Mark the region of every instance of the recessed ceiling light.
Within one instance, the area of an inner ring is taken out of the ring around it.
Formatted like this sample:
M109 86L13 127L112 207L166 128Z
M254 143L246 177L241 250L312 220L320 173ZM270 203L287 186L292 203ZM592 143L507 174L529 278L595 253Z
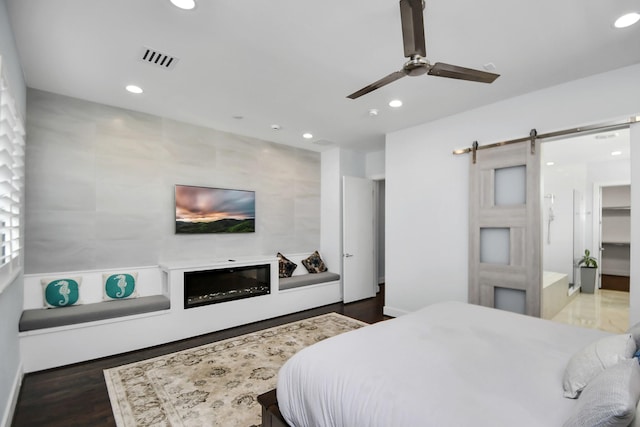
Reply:
M313 138L313 135L310 133L304 133L302 136L304 137L302 138L309 139Z
M173 5L181 9L188 10L194 9L196 5L196 4L195 0L170 0Z
M393 108L398 108L402 106L403 104L401 100L396 100L398 99L390 101L388 105Z
M628 13L620 17L615 21L614 26L617 28L625 28L630 26L636 23L640 20L640 13L632 12L633 13Z
M622 154L622 152L620 151L612 151L611 154L611 156L618 156Z
M127 85L125 88L126 90L130 92L130 93L139 94L143 93L143 89L140 87L136 85Z
M271 129L277 131L281 129L281 126L277 124L272 124L271 127Z
M380 112L376 109L371 109L368 111L368 115L371 117L374 117L378 115L379 113Z
M555 165L555 162L551 161L550 161L546 162L547 167L548 166L552 166Z

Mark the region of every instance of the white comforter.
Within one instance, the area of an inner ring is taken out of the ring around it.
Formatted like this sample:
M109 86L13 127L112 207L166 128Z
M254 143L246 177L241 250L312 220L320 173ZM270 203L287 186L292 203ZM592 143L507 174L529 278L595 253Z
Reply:
M561 426L570 413L576 401L563 397L562 378L565 367L572 354L607 333L462 303L450 302L437 304L396 319L379 323L328 339L303 350L290 359L279 372L277 395L281 412L290 425L296 427L410 427L429 426L546 427Z

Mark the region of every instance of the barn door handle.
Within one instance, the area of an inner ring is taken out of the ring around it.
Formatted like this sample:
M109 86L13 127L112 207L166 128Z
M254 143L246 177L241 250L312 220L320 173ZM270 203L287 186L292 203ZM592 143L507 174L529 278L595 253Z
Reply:
M346 258L353 257L353 255L348 253L345 253L344 256Z

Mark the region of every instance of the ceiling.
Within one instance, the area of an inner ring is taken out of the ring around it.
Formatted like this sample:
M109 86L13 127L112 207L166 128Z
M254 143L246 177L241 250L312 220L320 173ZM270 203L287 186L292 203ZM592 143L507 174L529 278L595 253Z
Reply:
M542 161L546 168L551 167L557 169L574 165L584 165L614 161L630 161L630 131L628 127L615 130L608 130L595 133L583 134L545 142L542 146ZM554 164L546 164L550 161Z
M490 62L501 76L492 85L429 76L407 77L358 99L350 100L345 96L401 68L404 61L398 0L327 0L316 2L301 0L199 0L194 11L177 10L168 0L6 0L24 72L29 87L143 112L275 142L319 151L333 145L360 151L384 150L384 134L535 90L640 62L640 23L625 29L613 29L612 22L624 12L640 11L639 0L543 0L520 2L509 0L428 0L424 16L428 59L479 69ZM141 60L144 46L179 59L171 69L162 69ZM123 89L130 82L141 86L145 93L134 96ZM397 97L405 104L394 110L386 104ZM306 131L313 134L311 141L301 138ZM378 109L378 116L369 116L369 109Z

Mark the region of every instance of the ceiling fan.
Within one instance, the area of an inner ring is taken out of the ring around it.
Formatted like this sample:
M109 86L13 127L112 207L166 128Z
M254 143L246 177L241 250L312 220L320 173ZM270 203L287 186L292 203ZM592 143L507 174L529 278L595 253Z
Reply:
M404 56L409 58L401 70L394 72L371 84L347 96L347 98L355 99L406 76L418 76L426 73L430 75L486 83L491 83L500 75L492 73L439 62L432 65L426 58L426 47L424 33L424 23L423 18L424 0L400 0L400 7L404 48Z

